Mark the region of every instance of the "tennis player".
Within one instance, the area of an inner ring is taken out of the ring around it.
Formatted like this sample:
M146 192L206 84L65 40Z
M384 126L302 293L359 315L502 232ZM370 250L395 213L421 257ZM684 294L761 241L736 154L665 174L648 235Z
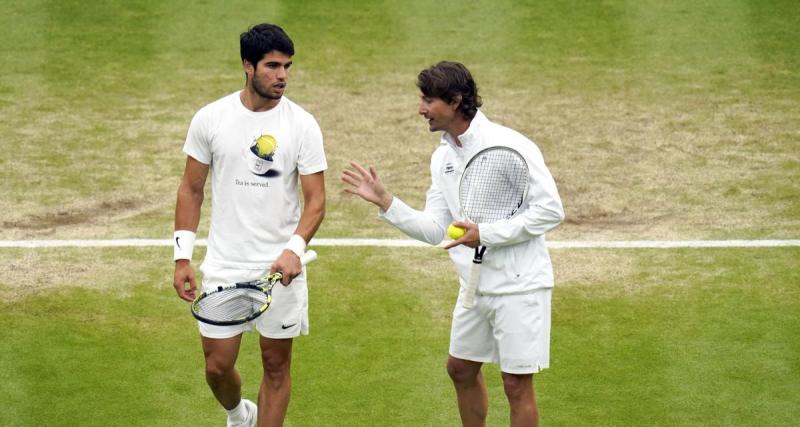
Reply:
M273 302L266 314L247 324L239 326L214 326L198 322L205 362L206 380L216 398L228 413L227 426L276 426L282 424L288 407L291 385L290 368L293 338L308 333L308 296L305 273L299 258L320 225L325 213L325 191L323 171L327 168L321 131L314 117L284 96L294 49L292 40L279 26L264 23L253 27L240 36L241 59L246 79L244 88L207 105L197 112L191 122L183 149L187 157L184 174L177 193L174 242L174 286L180 298L190 302L196 297L196 278L190 263L204 196L204 186L210 170L212 205L206 256L201 266L203 289L210 289L222 284L256 279L269 272L282 271L285 279L273 291ZM255 329L259 332L263 372L257 405L241 397L241 380L235 365L243 332ZM305 201L301 213L298 192L298 180Z
M562 204L554 181L537 146L523 135L490 121L478 108L481 104L476 85L468 69L460 63L442 62L420 72L417 84L421 92L419 112L427 121L431 132L442 131L441 142L432 155L430 170L432 178L423 212L415 210L393 195L384 187L374 167L365 168L355 161L351 162L352 169L343 171L342 179L347 185L345 190L377 205L380 217L415 239L435 245L441 243L450 222L467 230L465 234L445 246L458 272L461 289L453 314L447 370L455 386L460 416L464 426L484 426L488 409L487 389L481 371L482 363L499 363L506 396L510 404L511 426L538 426L538 415L533 384L533 374L549 367L549 348L553 271L544 235L565 219ZM470 156L493 144L516 147L528 163L530 182L527 199L515 217L495 223L478 225L465 222L459 213L458 189L460 176ZM487 247L480 276L475 308L465 309L461 304L475 248L479 244Z

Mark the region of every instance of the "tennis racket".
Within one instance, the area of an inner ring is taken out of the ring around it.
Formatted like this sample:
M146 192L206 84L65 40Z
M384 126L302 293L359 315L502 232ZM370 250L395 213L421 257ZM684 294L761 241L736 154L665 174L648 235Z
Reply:
M477 224L488 224L513 217L521 207L527 195L529 175L528 167L523 157L515 150L502 146L494 146L480 151L468 161L459 184L459 197L461 212L468 221ZM469 309L474 306L482 261L487 247L478 245L475 249L473 261L462 302L463 307Z
M222 326L243 324L257 318L268 309L272 301L272 288L284 278L282 272L276 272L256 280L220 286L210 291L201 293L191 304L191 312L196 319L205 323ZM303 266L317 259L317 253L311 249L300 258Z

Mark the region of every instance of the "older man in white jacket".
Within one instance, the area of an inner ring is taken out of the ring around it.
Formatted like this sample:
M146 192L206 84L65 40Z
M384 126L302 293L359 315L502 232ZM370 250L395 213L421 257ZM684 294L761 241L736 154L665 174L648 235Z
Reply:
M352 161L353 170L344 170L342 180L349 185L345 190L375 204L380 208L379 215L411 237L435 245L442 242L450 222L465 229L464 235L445 246L457 269L461 286L459 301L463 298L473 256L473 248L479 245L487 247L479 280L475 307L467 310L458 302L454 308L447 368L456 388L459 410L463 426L484 426L488 407L487 391L481 371L482 363L500 363L505 392L510 404L511 426L538 425L538 414L533 387L533 374L549 366L550 308L553 271L544 235L564 220L564 213L555 183L537 146L520 133L492 122L479 110L481 101L471 74L462 64L443 61L421 72L418 77L421 98L419 113L427 119L431 131L442 131L441 141L431 158L431 185L428 191L424 211L415 210L385 189L374 167L365 168ZM527 196L520 209L512 218L489 224L472 224L461 216L458 195L458 183L468 160L481 149L499 145L511 147L525 157L529 170L529 186Z

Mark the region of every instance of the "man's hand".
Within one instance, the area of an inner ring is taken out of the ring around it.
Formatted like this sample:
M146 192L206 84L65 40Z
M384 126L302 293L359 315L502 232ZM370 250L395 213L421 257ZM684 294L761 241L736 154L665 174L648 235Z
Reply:
M179 297L182 299L190 302L194 300L196 296L196 285L195 274L192 268L189 260L180 259L175 262L174 280L173 285Z
M365 200L375 204L385 211L389 208L392 202L393 198L392 194L387 191L383 185L374 167L370 165L369 171L354 161L349 162L354 170L345 169L342 174L341 179L351 187L345 187L344 191L358 196Z
M288 286L294 278L302 273L302 265L299 257L289 249L283 251L277 260L272 264L270 273L281 272L283 276L281 282L284 286Z
M469 247L474 248L480 245L480 234L478 225L473 223L458 221L454 221L452 224L457 227L460 227L466 230L463 236L451 242L443 248L446 250L462 244Z

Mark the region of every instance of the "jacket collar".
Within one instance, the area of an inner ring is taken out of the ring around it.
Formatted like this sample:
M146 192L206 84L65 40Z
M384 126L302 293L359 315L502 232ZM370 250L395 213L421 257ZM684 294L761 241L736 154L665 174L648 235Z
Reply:
M452 136L445 132L442 133L441 141L451 147L460 157L472 152L478 147L480 140L480 130L489 120L479 109L471 121L467 130L462 134L457 137L462 147L457 146Z

